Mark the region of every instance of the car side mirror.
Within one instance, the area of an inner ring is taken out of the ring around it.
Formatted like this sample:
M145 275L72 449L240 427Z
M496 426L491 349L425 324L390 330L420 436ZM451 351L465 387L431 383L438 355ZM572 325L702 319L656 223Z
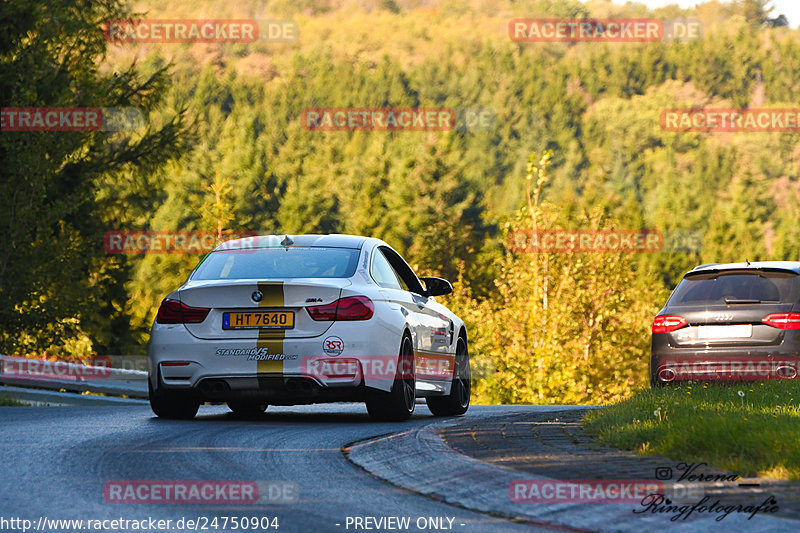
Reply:
M427 296L436 296L449 294L453 292L453 288L450 282L445 279L436 277L421 277L420 280L424 282L426 289Z

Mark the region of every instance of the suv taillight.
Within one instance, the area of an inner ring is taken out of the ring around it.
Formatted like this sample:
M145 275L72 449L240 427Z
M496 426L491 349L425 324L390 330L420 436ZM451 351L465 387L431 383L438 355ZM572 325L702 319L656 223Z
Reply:
M373 302L365 296L354 296L342 298L327 305L311 306L306 308L311 318L316 321L341 321L368 320L373 316L374 310Z
M667 315L663 316L659 316L655 317L651 329L652 333L668 333L679 329L688 325L686 319L677 315Z
M209 308L190 307L177 300L171 299L164 299L157 313L156 322L160 324L200 323L204 321L210 310Z
M762 319L763 323L776 328L785 330L792 329L800 329L800 313L773 313L766 316Z

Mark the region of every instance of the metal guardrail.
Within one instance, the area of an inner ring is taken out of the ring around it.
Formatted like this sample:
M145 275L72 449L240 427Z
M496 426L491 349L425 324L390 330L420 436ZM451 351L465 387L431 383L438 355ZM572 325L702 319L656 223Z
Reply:
M93 359L94 364L85 364L61 361L53 361L0 355L0 384L9 387L20 387L80 393L89 392L115 396L146 399L148 395L147 383L146 356L105 356Z

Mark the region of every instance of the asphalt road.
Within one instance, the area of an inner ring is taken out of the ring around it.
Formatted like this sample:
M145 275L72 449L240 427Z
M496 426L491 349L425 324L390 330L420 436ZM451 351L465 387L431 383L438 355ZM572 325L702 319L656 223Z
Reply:
M461 509L380 481L347 461L340 449L351 442L406 430L436 421L421 404L412 420L404 423L372 423L362 404L334 404L313 406L271 407L263 416L246 420L236 419L224 406L203 406L194 421L168 421L155 418L147 406L0 407L0 531L14 531L15 524L1 521L16 518L32 520L32 528L39 525L39 519L83 519L172 520L172 532L178 519L200 519L196 530L220 531L224 517L277 517L280 531L390 531L403 522L385 521L389 516L409 519L409 531L458 531L469 532L530 531L535 528ZM187 481L224 480L258 482L262 499L255 503L109 503L103 489L131 480ZM475 419L518 411L521 407L473 406L467 416ZM261 531L266 522L259 519L259 526L248 531ZM430 471L431 476L447 476L447 472ZM230 518L226 530L234 531ZM210 521L217 516L216 529Z

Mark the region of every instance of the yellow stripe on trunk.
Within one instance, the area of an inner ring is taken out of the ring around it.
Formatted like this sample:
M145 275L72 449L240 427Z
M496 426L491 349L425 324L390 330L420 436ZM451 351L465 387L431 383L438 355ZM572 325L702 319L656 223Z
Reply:
M260 329L258 335L257 348L267 348L267 354L283 354L285 330L279 329ZM279 282L275 283L258 283L258 289L263 293L263 297L258 307L265 308L280 308L284 307L284 296L283 283ZM265 360L257 362L257 374L283 374L283 360Z

